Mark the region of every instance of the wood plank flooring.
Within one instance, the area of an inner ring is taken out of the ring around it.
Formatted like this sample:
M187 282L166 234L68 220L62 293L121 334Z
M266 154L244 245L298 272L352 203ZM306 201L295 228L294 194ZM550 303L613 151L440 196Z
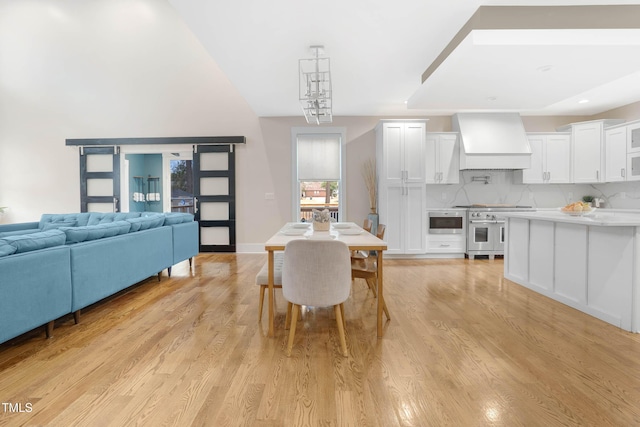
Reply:
M75 325L70 315L56 321L53 339L46 340L42 328L0 345L0 426L493 426L640 426L640 335L628 333L530 291L503 278L503 260L385 260L385 293L392 320L386 323L384 338L376 339L375 300L363 280L355 280L350 299L345 304L348 357L342 357L332 309L306 309L299 323L291 359L286 357L286 333L283 328L286 305L280 290L276 290L276 338L267 338L267 312L259 323L257 313L259 290L253 279L266 259L266 254L199 254L191 271L186 261L174 267L171 279L164 275L160 283L154 277L83 311L81 324Z

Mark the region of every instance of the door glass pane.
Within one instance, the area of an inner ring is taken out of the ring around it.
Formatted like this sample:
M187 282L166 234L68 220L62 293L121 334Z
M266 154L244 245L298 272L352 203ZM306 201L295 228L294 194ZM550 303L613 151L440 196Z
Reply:
M224 221L229 220L229 202L200 202L200 219L204 221Z
M87 212L98 212L105 213L114 212L114 207L113 203L88 203L87 206Z
M87 179L87 196L91 197L108 196L113 196L113 179Z
M205 171L221 171L228 170L229 166L228 153L224 152L214 152L210 153L201 153L200 158L200 170Z
M86 157L86 162L87 172L113 172L113 154L88 154Z
M207 196L228 195L229 189L229 182L228 178L224 177L217 178L200 178L200 194L203 196Z
M300 181L300 211L298 216L298 220L303 222L312 221L312 213L313 209L328 209L333 220L338 221L339 193L338 195L339 181Z
M201 245L230 245L229 232L229 227L200 227L200 237Z
M488 243L489 241L489 229L485 227L476 227L474 230L474 242L481 243Z
M171 212L184 212L194 214L194 208L193 173L193 165L191 160L170 160L171 178Z

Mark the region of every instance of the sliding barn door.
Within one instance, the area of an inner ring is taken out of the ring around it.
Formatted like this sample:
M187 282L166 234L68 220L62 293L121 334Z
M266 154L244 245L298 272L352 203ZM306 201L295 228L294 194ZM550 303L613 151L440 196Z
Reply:
M195 218L199 222L200 232L200 252L236 252L236 220L235 197L235 154L232 145L196 145L194 149L193 163L194 175L194 190L196 201L196 211Z
M80 184L81 212L119 212L120 208L120 153L119 147L113 146L109 147L80 147Z

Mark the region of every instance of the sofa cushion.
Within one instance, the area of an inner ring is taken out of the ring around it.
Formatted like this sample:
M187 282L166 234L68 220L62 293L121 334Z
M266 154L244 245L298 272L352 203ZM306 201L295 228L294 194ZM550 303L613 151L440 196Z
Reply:
M122 221L131 218L141 217L139 212L128 212L106 213L101 213L91 212L87 225L94 225L107 223L111 223L117 221Z
M73 220L69 221L64 221L48 222L44 223L42 230L42 231L46 231L54 229L58 229L62 227L74 227L77 225L77 221Z
M121 234L126 234L130 231L131 227L130 223L126 221L115 221L115 222L93 225L78 227L63 227L59 229L66 235L66 243L71 244L86 241L115 236Z
M27 252L42 249L49 247L60 246L65 244L65 233L59 230L50 230L41 232L28 234L24 235L8 236L1 239L0 242L4 242L15 247L17 253Z
M86 226L90 217L90 213L71 213L67 214L42 214L38 227L41 231L46 223L65 222L76 221L76 226Z
M164 216L160 214L156 215L142 216L141 217L128 219L127 220L132 226L131 231L139 231L162 226L164 223Z
M2 257L10 255L16 252L17 249L14 246L2 241L0 241L0 257Z
M29 229L17 230L12 231L0 232L0 238L17 235L23 235L41 232L41 230L37 228L33 229Z
M192 222L194 219L194 214L175 212L168 212L163 214L165 215L164 225L170 225L188 222Z

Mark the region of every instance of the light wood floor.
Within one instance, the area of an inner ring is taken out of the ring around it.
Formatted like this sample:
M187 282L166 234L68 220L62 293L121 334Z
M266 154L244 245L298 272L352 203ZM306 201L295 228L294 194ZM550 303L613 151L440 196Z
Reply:
M172 279L165 276L159 284L154 278L84 311L79 326L68 316L56 322L53 338L47 341L41 328L0 346L0 425L59 426L303 426L627 426L640 425L640 336L623 331L532 292L502 278L503 260L386 260L386 297L392 320L386 324L384 338L376 339L375 302L364 281L357 280L345 308L349 357L341 357L332 309L307 310L298 326L292 357L285 357L286 335L283 326L286 304L277 290L277 337L267 339L267 312L261 324L257 319L258 290L253 281L267 255L200 254L190 272L186 262L174 267Z

